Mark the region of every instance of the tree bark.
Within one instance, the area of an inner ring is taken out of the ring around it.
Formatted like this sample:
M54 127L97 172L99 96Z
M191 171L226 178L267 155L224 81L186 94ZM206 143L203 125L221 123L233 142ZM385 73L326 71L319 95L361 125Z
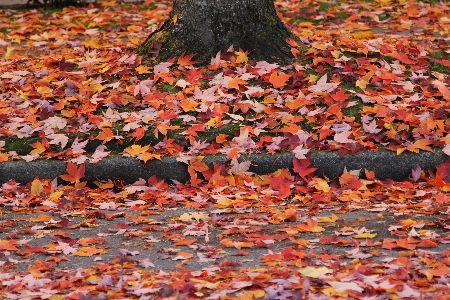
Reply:
M254 60L262 60L286 64L292 62L293 56L290 51L291 47L286 43L287 39L293 37L292 33L286 28L277 15L273 0L174 0L169 19L165 21L161 27L150 35L144 43L138 49L139 54L149 57L159 54L158 60L163 60L181 55L183 52L187 54L197 54L194 58L198 62L206 64L220 51L233 45L235 49L239 48L249 51L249 57Z

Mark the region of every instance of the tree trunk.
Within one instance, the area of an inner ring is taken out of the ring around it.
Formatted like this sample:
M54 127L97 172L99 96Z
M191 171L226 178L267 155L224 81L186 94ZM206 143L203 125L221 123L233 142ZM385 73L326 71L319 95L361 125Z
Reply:
M143 44L139 47L138 52L149 57L159 54L158 60L163 60L181 55L183 52L187 54L196 54L194 60L206 64L220 51L234 45L235 49L239 48L249 51L249 57L253 60L262 60L286 64L292 62L294 56L290 53L291 48L285 41L294 35L286 28L277 15L273 0L173 0L173 7L170 17L160 28L151 34Z

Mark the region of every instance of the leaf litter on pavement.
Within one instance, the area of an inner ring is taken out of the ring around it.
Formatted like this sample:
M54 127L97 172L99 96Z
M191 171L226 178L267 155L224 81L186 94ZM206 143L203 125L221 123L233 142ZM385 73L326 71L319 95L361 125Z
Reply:
M127 4L99 0L98 4L52 12L40 10L0 12L1 81L0 114L0 161L50 159L67 160L67 174L61 176L67 186L54 179L36 178L26 185L10 181L1 186L0 259L1 292L7 299L24 298L48 299L171 298L365 299L408 298L446 299L450 285L449 220L450 167L447 163L432 171L415 168L405 181L379 180L371 170L348 170L336 178L316 177L307 157L311 150L338 151L341 156L384 147L396 153L430 151L437 147L449 154L448 120L450 47L448 2L384 1L351 1L343 3L308 1L275 1L281 18L300 40L288 40L299 60L290 66L251 61L251 53L233 47L217 55L206 68L195 66L195 55L189 54L145 67L134 50L170 12L170 1ZM131 184L117 178L97 183L98 189L84 186L85 163L95 163L113 153L146 161L172 155L188 165L190 180L186 183L145 178ZM251 163L236 160L244 153L273 153L282 151L293 152L295 168L261 176L247 172ZM209 168L202 160L207 154L224 154L229 162ZM306 50L299 52L297 43L305 44Z

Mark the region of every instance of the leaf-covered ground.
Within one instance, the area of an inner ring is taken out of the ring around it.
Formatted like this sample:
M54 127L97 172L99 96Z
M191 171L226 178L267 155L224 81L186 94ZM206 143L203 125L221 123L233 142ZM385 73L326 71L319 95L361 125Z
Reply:
M338 150L341 154L358 152L367 149L375 151L381 146L396 152L430 150L434 147L448 149L449 140L446 134L450 128L448 114L450 97L449 82L449 8L446 3L432 1L430 5L414 1L349 1L339 5L312 1L278 1L277 6L283 20L307 47L297 55L296 41L290 41L299 62L282 67L264 62L251 62L251 54L236 49L216 56L208 67L196 67L191 54L152 66L140 66L142 58L133 53L135 49L170 11L170 1L149 2L146 4L118 4L114 2L103 2L83 8L66 8L61 11L1 11L0 46L2 50L1 66L0 131L0 161L20 159L57 158L80 164L86 161L96 162L113 151L145 161L168 155L190 156L222 153L231 158L250 152L293 151L298 159L311 150Z
M300 39L298 59L291 67L251 61L251 54L236 48L220 54L206 67L197 67L191 54L145 67L134 50L170 12L170 1L124 4L100 1L97 5L60 10L0 11L1 86L0 91L0 161L45 159L52 158L68 161L66 174L60 177L71 185L58 185L56 180L37 178L24 186L11 180L0 188L0 294L6 299L167 299L226 298L309 299L448 299L450 281L449 218L450 165L442 164L435 173L415 167L407 181L378 180L371 170L349 171L336 178L318 178L309 164L309 150L337 150L341 155L384 147L398 153L428 151L437 146L447 152L449 124L450 9L447 2L373 1L320 2L316 1L275 1L281 18ZM97 183L98 189L84 188L85 162L95 163L111 153L135 157L145 162L172 154L189 165L190 181L185 184L146 178L130 185L118 179ZM295 155L293 171L283 170L260 176L247 173L249 163L235 160L243 153L271 153L290 150ZM231 163L208 168L202 161L203 154L226 154ZM289 41L297 54L296 41Z

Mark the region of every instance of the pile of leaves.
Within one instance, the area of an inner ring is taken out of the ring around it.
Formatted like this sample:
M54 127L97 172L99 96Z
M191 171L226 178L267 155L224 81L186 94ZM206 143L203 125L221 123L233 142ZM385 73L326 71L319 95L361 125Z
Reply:
M448 154L450 82L449 9L448 2L358 1L341 3L312 1L275 1L281 18L308 48L300 54L295 41L288 40L298 61L288 66L252 61L250 52L231 48L217 54L206 67L196 66L194 53L144 67L134 50L169 13L171 1L151 1L127 4L105 1L78 8L70 7L60 10L0 11L0 68L0 161L55 159L67 160L67 174L60 176L69 185L58 185L57 180L37 178L25 185L10 181L0 187L0 293L7 298L66 299L156 298L329 299L356 298L360 299L411 298L446 299L450 285L449 218L450 163L440 165L435 173L415 167L407 181L378 180L371 170L350 170L335 178L316 177L307 154L310 150L337 151L342 155L384 147L397 153L425 151L438 147ZM98 189L84 187L85 162L95 163L112 154L134 157L145 162L171 154L189 165L190 180L185 184L151 177L129 184L117 179L97 183ZM294 154L292 171L283 169L265 176L248 173L249 163L235 160L244 153L273 153L287 150ZM209 168L202 160L206 154L225 154L231 162Z
M282 18L307 47L305 53L298 53L296 41L288 41L299 61L289 66L251 61L251 53L231 48L220 53L205 67L195 66L195 54L189 54L150 66L140 65L142 59L133 52L170 10L170 3L157 1L144 4L120 4L110 1L82 8L68 8L49 14L41 10L1 12L0 47L4 50L1 63L0 128L0 161L45 158L65 159L79 164L88 160L95 162L113 152L147 161L166 155L185 155L226 154L230 159L249 152L273 153L279 151L292 151L300 160L310 150L338 150L341 155L384 147L397 153L425 151L438 147L449 153L447 133L450 129L448 114L450 97L448 68L450 64L449 42L446 38L449 8L446 3L434 2L430 5L412 1L398 3L354 1L339 5L310 1L295 3L284 1L277 2Z

